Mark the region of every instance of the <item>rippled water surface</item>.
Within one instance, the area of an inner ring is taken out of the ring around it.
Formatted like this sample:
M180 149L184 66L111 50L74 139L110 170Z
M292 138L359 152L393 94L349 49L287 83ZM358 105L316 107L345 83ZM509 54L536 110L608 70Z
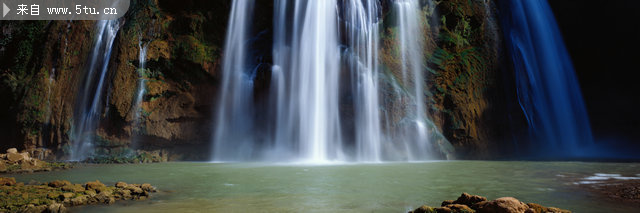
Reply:
M445 161L441 162L365 164L346 164L324 165L248 163L207 163L185 162L153 164L113 165L89 165L65 171L19 175L15 176L19 181L28 182L33 180L42 182L63 179L77 183L98 180L112 186L117 180L132 183L150 183L158 188L161 192L154 194L151 200L132 202L119 202L115 205L82 207L73 210L86 212L281 212L405 212L423 204L438 206L441 201L456 198L463 192L482 195L492 199L505 196L513 196L524 202L533 202L572 210L576 212L632 212L635 207L617 204L590 193L579 185L580 181L603 174L614 174L626 177L638 177L640 173L640 164L634 163L533 162Z

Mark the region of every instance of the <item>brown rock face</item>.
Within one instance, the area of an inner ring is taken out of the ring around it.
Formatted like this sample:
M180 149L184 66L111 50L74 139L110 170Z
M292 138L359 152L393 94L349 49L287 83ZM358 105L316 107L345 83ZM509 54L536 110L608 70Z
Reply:
M481 203L484 205L478 205L477 212L480 213L524 213L530 208L526 204L512 197L502 197L504 198L499 198L495 200Z

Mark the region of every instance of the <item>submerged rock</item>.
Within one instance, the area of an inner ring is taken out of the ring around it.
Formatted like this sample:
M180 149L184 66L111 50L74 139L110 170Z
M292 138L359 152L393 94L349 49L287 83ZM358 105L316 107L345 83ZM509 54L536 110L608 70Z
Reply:
M408 213L489 213L567 213L571 213L571 211L561 209L553 207L545 207L541 205L533 203L526 204L512 197L504 197L496 199L497 200L487 201L486 197L464 193L456 200L447 200L443 201L441 207L436 208L424 205Z

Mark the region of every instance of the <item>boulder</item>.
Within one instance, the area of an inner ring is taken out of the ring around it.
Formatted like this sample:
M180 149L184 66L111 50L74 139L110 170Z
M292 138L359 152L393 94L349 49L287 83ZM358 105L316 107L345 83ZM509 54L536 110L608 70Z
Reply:
M65 192L67 193L63 193L61 196L62 199L72 198L75 194L70 192Z
M133 194L139 195L144 193L144 189L143 191L142 188L139 187L131 184L129 184L126 189L130 191L131 191L132 195Z
M452 200L446 200L442 202L441 207L448 206L446 205L452 204L455 202Z
M10 178L4 177L0 177L0 186L11 186L16 185L16 181L15 178L11 177Z
M471 213L476 211L472 209L466 205L460 204L450 204L443 207L450 209L452 213L453 212L466 212Z
M65 180L56 180L51 182L50 183L49 181L48 186L56 188L60 188L64 186L71 185L72 185L69 181ZM66 189L65 191L67 191Z
M57 203L52 203L54 204L50 204L47 209L49 213L60 213L67 212L67 211L63 204Z
M81 195L83 196L79 196L70 200L70 204L74 206L77 206L86 204L88 200L88 197L85 195Z
M6 169L8 169L6 163L5 165L4 161L0 160L0 172L4 172L8 170Z
M8 154L17 154L18 152L19 151L15 148L9 148L11 149L7 149L6 152Z
M47 210L47 206L45 205L39 205L29 204L20 212L31 213L38 213L45 212Z
M467 193L462 193L460 197L455 201L453 201L453 204L462 204L468 206L472 206L476 203L484 201L486 201L488 200L484 197L476 195L471 195Z
M115 184L116 188L125 188L127 187L127 183L123 182L118 182Z
M141 185L140 188L145 191L148 192L154 192L156 191L155 186L154 188L151 184L145 183Z
M9 160L11 162L15 163L21 161L25 159L23 155L16 153L8 153L7 156L7 160Z
M69 184L61 187L63 191L65 191L77 193L84 192L86 188L79 184Z
M95 196L95 198L98 202L106 204L112 204L115 202L115 198L113 197L111 192L107 191L103 191L101 192Z
M23 156L23 159L27 160L31 160L30 154L27 152L21 152L23 153L18 153Z
M433 208L429 206L424 205L412 211L409 211L409 213L436 213L436 210Z
M571 213L571 211L567 210L565 210L553 207L545 207L539 204L533 203L528 203L527 205L530 209L526 212L537 213L546 213L550 212L555 213Z
M85 189L88 190L94 190L98 193L102 191L106 188L106 185L105 185L98 180L97 180L93 182L87 182L85 185Z
M495 200L481 203L481 205L475 205L476 209L478 213L524 213L530 208L526 204L512 197L502 197L504 198L499 198Z

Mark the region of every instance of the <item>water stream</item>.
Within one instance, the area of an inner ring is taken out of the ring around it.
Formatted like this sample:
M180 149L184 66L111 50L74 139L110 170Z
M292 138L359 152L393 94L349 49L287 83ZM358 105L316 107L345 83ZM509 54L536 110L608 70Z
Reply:
M97 21L96 28L96 39L93 50L89 56L84 80L79 91L75 108L71 139L70 160L79 161L86 159L93 150L94 142L96 138L95 132L99 125L101 115L103 111L103 107L106 102L103 98L104 96L107 73L112 50L113 43L120 28L120 22L116 20L103 21Z
M572 157L586 155L580 151L593 144L593 139L586 109L570 57L566 49L559 29L556 23L550 7L545 0L537 1L523 1L512 0L503 2L504 9L510 12L503 14L503 25L507 47L511 54L515 72L518 100L529 124L532 140L537 142L535 146L541 148L547 156L540 157Z

